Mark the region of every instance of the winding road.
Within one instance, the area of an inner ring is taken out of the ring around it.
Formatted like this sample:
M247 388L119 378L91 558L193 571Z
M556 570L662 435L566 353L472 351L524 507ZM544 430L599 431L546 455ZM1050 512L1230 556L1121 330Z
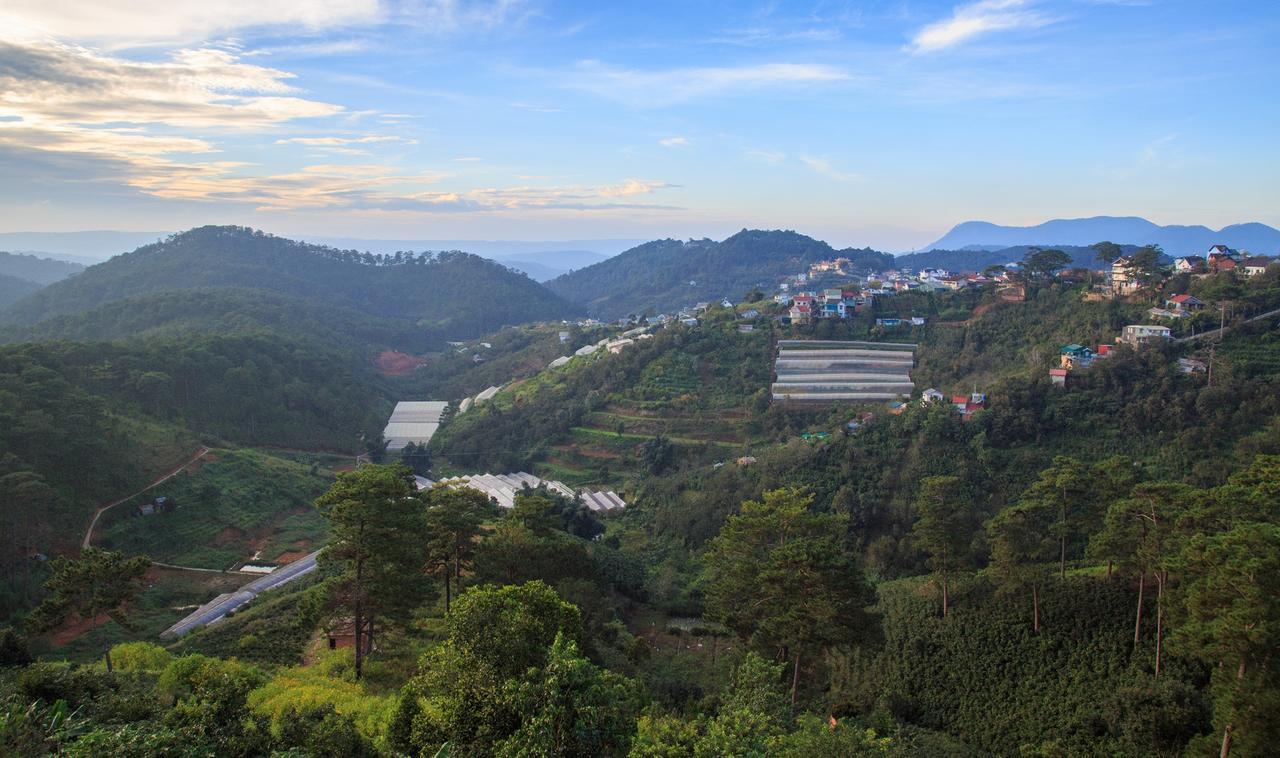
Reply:
M86 532L80 548L84 549L91 546L93 532L102 514L106 511L138 496L173 477L209 453L210 449L202 445L191 458L175 468L162 475L138 491L127 496L101 506L96 510Z

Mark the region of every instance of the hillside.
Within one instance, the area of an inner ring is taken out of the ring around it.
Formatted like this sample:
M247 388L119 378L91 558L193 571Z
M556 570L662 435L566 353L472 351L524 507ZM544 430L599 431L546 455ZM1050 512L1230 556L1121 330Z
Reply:
M791 231L744 230L718 243L709 239L682 241L670 239L650 241L602 262L568 273L547 283L549 289L599 317L613 318L632 313L673 311L703 301L717 300L727 297L735 301L754 286L772 288L781 278L806 271L810 263L841 257L851 258L854 268L876 272L892 265L892 256L867 249L834 250L829 244Z
M52 286L7 309L0 317L16 325L30 325L55 316L81 313L110 302L168 291L207 288L251 288L312 300L382 318L408 319L437 339L476 336L508 324L568 316L573 310L568 304L523 275L473 255L458 253L416 256L380 256L308 245L238 227L204 227L185 232L86 269L82 274Z
M203 332L222 334L249 331L269 331L290 337L311 339L319 343L342 348L360 357L387 346L409 351L425 351L433 345L430 335L409 319L372 316L351 308L331 305L317 299L297 297L260 289L225 287L162 291L146 295L113 300L83 312L50 317L32 325L0 325L0 342L49 341L107 341L156 336L173 336Z
M48 285L78 273L85 268L82 264L19 253L0 252L0 274L15 277L33 282L40 285Z
M1270 255L1280 252L1280 230L1260 223L1235 224L1214 230L1204 226L1158 225L1139 217L1116 217L1100 216L1080 219L1058 219L1027 227L1004 226L982 221L970 221L959 224L941 238L927 247L931 249L957 250L970 246L1000 246L1009 247L1021 245L1060 246L1066 245L1085 246L1104 240L1133 245L1158 244L1168 254L1174 256L1201 254L1214 244L1221 244L1263 255Z
M0 273L0 309L4 308L41 289L41 285L29 280Z

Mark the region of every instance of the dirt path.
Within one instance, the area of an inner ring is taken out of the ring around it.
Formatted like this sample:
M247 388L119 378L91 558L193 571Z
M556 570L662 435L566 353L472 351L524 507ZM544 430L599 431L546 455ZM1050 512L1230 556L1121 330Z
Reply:
M90 547L93 533L97 523L104 512L143 493L164 482L176 475L211 452L209 448L202 446L190 459L156 479L140 490L127 496L101 506L95 511L82 542L82 549Z

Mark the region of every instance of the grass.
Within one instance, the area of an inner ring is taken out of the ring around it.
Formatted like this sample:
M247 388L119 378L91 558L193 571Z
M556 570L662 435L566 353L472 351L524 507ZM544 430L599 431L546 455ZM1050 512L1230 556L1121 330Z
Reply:
M101 654L101 640L104 636L110 644L139 640L155 641L160 633L201 604L218 594L231 591L248 582L252 578L234 574L225 575L154 568L149 572L147 587L128 610L128 619L134 629L126 629L113 621L108 621L99 627L81 629L79 635L61 645L46 637L33 641L33 652L46 659L63 659L82 662L97 659Z
M324 537L324 521L311 507L312 501L328 487L333 474L315 462L307 464L253 450L217 450L205 462L105 514L96 540L100 546L136 554L143 554L163 563L225 570L260 553L259 560L270 561L282 552L307 548ZM174 511L145 517L136 515L137 506L160 495L171 497L178 507Z

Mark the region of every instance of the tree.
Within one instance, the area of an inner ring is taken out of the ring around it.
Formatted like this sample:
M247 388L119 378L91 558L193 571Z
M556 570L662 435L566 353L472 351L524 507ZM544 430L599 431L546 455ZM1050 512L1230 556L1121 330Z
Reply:
M973 516L969 500L960 492L961 482L957 476L933 476L922 480L920 491L915 501L915 508L918 518L912 531L920 547L928 553L931 567L938 576L942 600L942 614L945 619L949 611L949 581L952 574L970 565L970 546L973 530Z
M1214 720L1222 732L1220 755L1226 758L1234 744L1249 755L1269 753L1280 740L1280 727L1274 718L1280 698L1272 687L1276 673L1275 651L1280 648L1280 525L1269 523L1242 523L1226 532L1212 535L1198 534L1189 540L1175 567L1184 576L1180 590L1183 620L1169 636L1172 646L1213 666Z
M621 756L627 754L635 729L635 712L638 704L637 689L634 682L620 675L597 667L579 653L577 643L559 632L548 653L545 665L528 669L523 681L508 683L503 694L504 703L519 719L520 727L497 747L496 754L500 756L552 755L557 756Z
M1090 247L1095 253L1095 260L1103 265L1104 270L1109 269L1112 263L1123 255L1123 250L1121 246L1115 243L1108 241L1102 241L1094 244Z
M103 614L125 628L132 628L124 608L142 592L142 581L151 563L144 555L128 558L117 552L90 547L84 549L78 558L57 557L52 563L53 575L43 584L49 595L32 611L26 622L37 632L48 632L74 615L93 624ZM114 670L103 627L98 627L107 671Z
M505 694L531 671L545 667L555 640L578 642L582 635L579 609L561 599L553 589L539 580L520 585L472 587L459 598L446 622L447 640L423 656L419 674L403 687L391 728L393 742L402 752L433 755L445 741L462 754L487 754L521 727L521 717Z
M1170 576L1170 565L1178 557L1180 525L1189 509L1194 492L1184 485L1165 483L1145 483L1136 486L1129 497L1113 502L1107 512L1103 527L1091 544L1091 552L1104 554L1137 571L1140 580L1134 628L1134 647L1140 643L1144 607L1146 576L1153 576L1157 585L1155 675L1159 676L1161 670L1164 627L1165 596Z
M1089 505L1091 501L1089 486L1089 472L1078 460L1065 456L1056 456L1049 468L1045 469L1022 498L1051 511L1056 515L1051 527L1059 542L1059 571L1061 579L1065 579L1068 542L1083 531L1089 519Z
M814 513L810 509L813 497L793 488L766 491L762 502L744 502L740 513L729 518L706 552L707 608L709 616L724 623L758 649L778 653L793 664L791 698L794 707L799 679L802 654L858 639L873 624L865 609L874 597L860 569L842 542L840 521L835 515Z
M1160 258L1164 253L1158 245L1146 245L1135 251L1131 257L1130 265L1138 281L1143 284L1149 284L1160 270Z
M450 611L451 596L461 588L456 585L461 581L463 565L470 563L475 554L475 539L480 533L480 525L492 507L484 494L471 489L438 487L425 493L427 530L431 536L428 551L428 570L443 579L447 615Z
M400 461L415 474L424 476L430 472L432 461L429 448L426 444L420 445L410 441L401 451Z
M1041 629L1040 589L1047 575L1045 564L1055 558L1056 546L1051 527L1054 514L1042 504L1021 501L1003 509L988 523L988 533L992 548L992 566L1000 590L1006 593L1030 590L1033 610L1033 631L1039 633Z
M1028 252L1021 263L1033 279L1043 278L1047 280L1052 278L1056 272L1071 263L1071 257L1063 251L1055 249L1044 249L1033 247Z
M355 677L361 678L364 654L371 649L376 620L397 623L405 621L413 608L431 597L432 586L425 582L421 569L427 562L427 544L426 509L417 497L411 474L403 465L367 465L354 471L341 473L328 491L315 501L316 507L329 522L329 542L319 558L323 564L337 568L340 573L333 585L330 598L335 607L350 615L354 626Z

